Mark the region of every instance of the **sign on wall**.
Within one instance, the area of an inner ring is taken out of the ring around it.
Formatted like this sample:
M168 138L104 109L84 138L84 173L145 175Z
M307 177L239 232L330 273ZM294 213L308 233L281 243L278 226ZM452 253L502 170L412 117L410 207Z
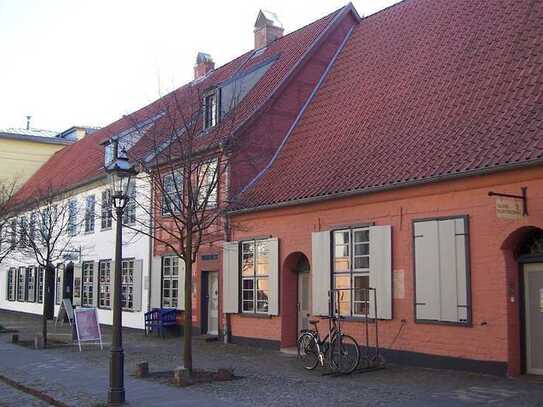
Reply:
M496 201L496 214L497 218L504 219L515 220L523 218L523 212L522 201L518 199L498 197L495 201Z

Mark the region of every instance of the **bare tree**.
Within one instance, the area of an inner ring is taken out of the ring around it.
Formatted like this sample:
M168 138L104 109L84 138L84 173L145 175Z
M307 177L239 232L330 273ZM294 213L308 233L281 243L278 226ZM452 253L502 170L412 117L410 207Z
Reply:
M12 253L17 243L17 235L12 231L13 221L13 216L12 199L15 193L17 184L16 180L2 179L0 181L0 264Z
M194 264L203 245L211 245L224 240L228 226L224 216L229 205L227 181L232 162L238 150L236 141L232 134L234 122L235 98L231 96L229 109L219 106L218 93L202 92L198 87L188 86L180 92L175 92L163 98L160 117L151 125L140 126L138 139L143 139L146 148L138 153L129 154L130 158L137 163L141 177L149 187L146 191L140 189L133 196L133 202L146 216L136 218L134 225L127 227L151 237L157 246L178 256L185 264L184 307L184 367L190 375L193 369L192 350L192 297Z
M31 197L21 208L17 230L18 236L17 253L26 258L33 258L44 274L44 294L42 320L42 332L44 346L47 346L47 316L51 311L48 306L50 302L50 296L55 294L48 289L51 285L51 279L54 279L56 263L64 260L66 254L81 250L73 245L73 239L77 233L79 216L76 201L69 198L66 194L59 193L51 185L34 191Z

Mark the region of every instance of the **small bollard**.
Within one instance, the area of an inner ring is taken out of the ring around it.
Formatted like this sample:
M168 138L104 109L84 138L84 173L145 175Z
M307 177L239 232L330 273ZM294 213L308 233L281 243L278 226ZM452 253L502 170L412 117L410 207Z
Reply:
M136 368L135 376L139 378L147 377L149 374L149 367L148 362L144 361L137 363Z
M12 334L11 339L11 343L13 344L17 344L19 342L19 338L18 334Z
M41 336L38 335L34 337L34 349L42 349L43 347L43 340Z
M189 371L182 366L178 367L174 370L174 380L173 378L174 384L175 384L179 386L184 386L188 385L193 384L193 380L190 376Z

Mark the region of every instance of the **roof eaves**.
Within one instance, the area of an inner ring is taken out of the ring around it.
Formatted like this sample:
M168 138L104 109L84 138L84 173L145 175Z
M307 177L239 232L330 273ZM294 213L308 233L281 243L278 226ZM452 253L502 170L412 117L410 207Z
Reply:
M61 139L50 137L41 136L23 135L11 133L0 133L0 138L7 139L11 139L15 140L36 142L48 144L69 145L75 142L71 140Z
M323 202L331 200L365 195L378 192L384 192L411 187L426 185L431 183L448 181L475 176L485 175L519 169L535 167L543 164L543 158L539 158L534 160L503 164L491 167L480 168L472 170L449 174L435 176L402 182L346 191L291 200L229 211L228 213L233 216L262 211L267 210L283 208Z

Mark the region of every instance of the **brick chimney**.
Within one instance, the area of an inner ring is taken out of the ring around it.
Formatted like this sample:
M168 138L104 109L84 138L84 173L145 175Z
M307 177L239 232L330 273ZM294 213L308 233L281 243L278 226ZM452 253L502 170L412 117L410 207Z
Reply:
M260 10L257 17L254 30L255 40L255 49L264 47L278 38L283 36L284 29L276 14L268 11Z
M214 62L209 54L201 52L198 52L196 60L196 64L194 67L194 80L198 79L208 74L212 70L213 70L215 66Z

